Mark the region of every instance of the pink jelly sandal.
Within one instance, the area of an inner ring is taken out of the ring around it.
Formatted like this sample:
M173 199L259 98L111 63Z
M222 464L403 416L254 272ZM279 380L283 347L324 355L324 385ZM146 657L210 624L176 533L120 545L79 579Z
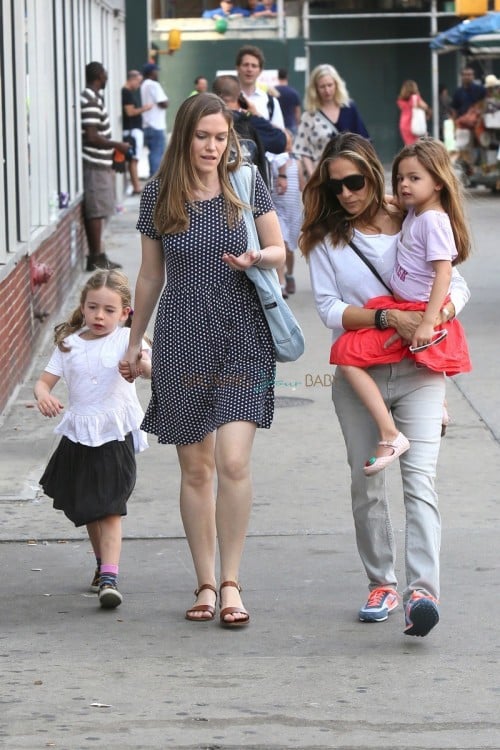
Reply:
M442 411L442 420L441 433L441 437L444 437L446 433L448 425L450 424L451 419L448 412L447 407L443 404Z
M379 441L379 445L391 448L393 452L391 455L378 457L371 457L366 463L364 467L364 472L366 476L370 476L376 474L384 469L410 448L410 443L403 433L399 432L396 438L392 441Z

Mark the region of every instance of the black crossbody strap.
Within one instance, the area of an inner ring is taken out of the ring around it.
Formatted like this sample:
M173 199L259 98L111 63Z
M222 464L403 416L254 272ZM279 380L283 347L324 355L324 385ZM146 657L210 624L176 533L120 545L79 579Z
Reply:
M335 124L322 110L317 110L330 125L332 128L332 132L331 137L333 140L333 137L339 134L338 128L337 128Z
M366 265L380 282L388 291L392 295L393 293L389 286L385 283L378 271L377 271L373 265L365 256L360 249L356 246L352 240L349 243L349 245L358 256Z

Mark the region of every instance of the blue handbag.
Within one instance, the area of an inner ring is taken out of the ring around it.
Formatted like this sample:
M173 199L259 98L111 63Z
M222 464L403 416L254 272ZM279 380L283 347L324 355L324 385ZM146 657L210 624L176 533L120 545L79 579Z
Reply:
M277 362L284 362L295 361L303 354L305 345L304 335L293 313L283 298L276 269L272 268L266 269L254 265L244 270L254 285L272 336ZM250 207L243 209L243 216L246 225L248 237L248 247L252 249L260 249L260 243L251 208L254 204L256 166L249 164L245 164L229 175L235 191L243 202Z

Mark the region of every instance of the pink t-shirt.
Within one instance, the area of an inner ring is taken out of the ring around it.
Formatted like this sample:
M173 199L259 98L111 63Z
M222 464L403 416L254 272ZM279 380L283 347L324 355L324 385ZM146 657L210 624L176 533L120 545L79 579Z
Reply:
M414 209L410 209L403 223L400 237L398 241L395 267L391 278L390 285L395 295L405 301L428 301L430 296L435 274L432 265L432 261L443 260L453 261L457 255L457 251L449 217L446 213L433 210L425 211L417 216Z

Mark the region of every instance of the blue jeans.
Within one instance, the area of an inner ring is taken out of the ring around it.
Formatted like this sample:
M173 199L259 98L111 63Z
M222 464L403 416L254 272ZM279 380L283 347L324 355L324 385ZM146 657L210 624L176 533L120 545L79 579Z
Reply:
M148 157L150 174L148 175L151 177L156 173L158 169L165 150L166 142L165 131L149 127L145 127L143 130L144 134L144 144L148 149L149 153Z
M410 439L411 448L399 458L406 518L405 549L406 586L403 592L403 600L406 604L413 590L421 590L439 599L439 562L441 526L437 494L434 486L440 442L442 410L445 393L444 374L417 367L409 358L399 363L374 367L367 370L377 383L387 406L392 412L396 426ZM345 440L351 472L351 486L352 506L358 550L369 580L369 589L385 585L396 587L394 536L387 497L385 471L368 478L364 475L363 466L368 457L373 454L378 438L375 422L337 368L332 393L335 408Z

